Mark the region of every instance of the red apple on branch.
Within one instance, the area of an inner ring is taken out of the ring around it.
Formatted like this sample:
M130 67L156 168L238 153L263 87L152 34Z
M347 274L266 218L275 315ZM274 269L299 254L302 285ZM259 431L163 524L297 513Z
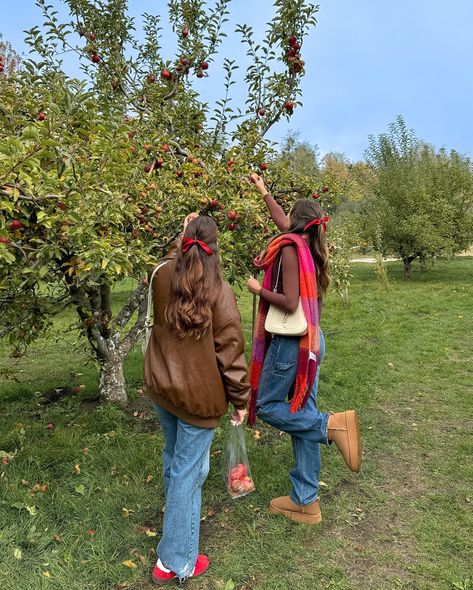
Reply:
M284 107L288 112L292 112L294 108L294 103L291 101L289 100L285 102Z
M171 72L168 71L170 70L164 69L161 72L161 78L168 80L170 80L172 79L172 75Z
M233 210L229 210L231 211L228 211L227 216L230 220L236 220L238 216L237 212Z
M100 63L102 58L97 53L93 53L91 58L93 63L97 64Z
M10 239L6 236L0 236L0 243L7 245L10 243Z
M10 228L12 231L16 231L21 229L23 226L22 222L18 220L13 220L10 224Z
M210 65L206 62L203 62L200 67L201 67L202 70L208 70L209 66Z
M39 112L37 116L37 120L40 121L44 121L46 117L45 113L43 112Z
M267 111L263 108L261 108L260 110L259 108L258 115L262 117L265 116L266 112Z
M297 42L297 38L293 35L292 35L288 37L288 42L291 47L293 47Z
M266 171L268 167L267 163L264 162L260 164L260 168L262 171Z
M188 37L189 33L189 29L188 28L184 28L181 30L181 34L184 38Z

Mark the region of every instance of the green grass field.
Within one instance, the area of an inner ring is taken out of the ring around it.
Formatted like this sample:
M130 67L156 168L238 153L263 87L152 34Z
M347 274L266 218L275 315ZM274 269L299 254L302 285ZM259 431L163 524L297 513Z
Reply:
M388 264L392 290L381 292L370 264L354 265L350 305L346 306L332 294L326 303L322 324L327 338L327 354L322 366L319 403L322 410L358 409L361 417L364 461L360 475L349 473L335 448L322 448L321 499L323 522L315 527L298 525L267 513L270 498L287 493L292 460L290 438L258 422L259 440L248 430L248 447L257 491L240 500L230 500L222 479L221 452L227 432L226 422L218 429L213 447L211 472L204 490L201 547L212 559L212 569L202 578L188 583L196 590L377 590L381 589L472 590L473 584L473 257L441 262L425 275L417 270L409 283L404 280L400 263ZM60 329L73 325L74 315L61 316L47 340L37 343L28 357L13 362L2 347L0 394L1 401L0 450L12 457L8 464L0 464L0 590L74 590L149 589L155 547L162 526L161 433L141 391L141 352L131 353L125 367L131 402L129 410L95 404L97 372L72 326L65 338ZM247 294L239 297L249 349L251 302ZM86 386L54 403L45 403L52 388ZM118 297L124 298L131 285L124 285Z

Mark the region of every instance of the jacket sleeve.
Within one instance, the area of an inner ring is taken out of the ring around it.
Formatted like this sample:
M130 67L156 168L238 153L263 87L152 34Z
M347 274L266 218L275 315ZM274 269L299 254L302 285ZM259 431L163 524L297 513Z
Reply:
M240 316L236 315L230 320L219 327L214 333L214 343L217 361L219 369L225 389L227 400L233 404L236 409L245 409L250 396L250 385L248 381L248 375L247 366L244 354L244 342Z

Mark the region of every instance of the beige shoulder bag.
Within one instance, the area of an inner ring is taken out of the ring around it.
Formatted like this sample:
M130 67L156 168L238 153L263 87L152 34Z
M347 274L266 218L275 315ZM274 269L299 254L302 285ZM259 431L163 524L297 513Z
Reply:
M304 336L307 332L307 324L300 297L296 311L291 313L283 311L274 305L270 304L265 322L265 331L275 334L290 336ZM282 252L279 261L278 271L274 291L277 293L282 260Z

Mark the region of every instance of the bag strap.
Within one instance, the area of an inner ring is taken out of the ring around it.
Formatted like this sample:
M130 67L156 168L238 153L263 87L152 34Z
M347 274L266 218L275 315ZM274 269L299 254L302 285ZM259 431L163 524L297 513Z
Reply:
M151 316L152 294L152 286L154 278L158 270L168 262L166 261L159 263L153 271L150 280L148 290L147 312L146 314L145 327L148 327L150 322Z
M281 251L279 259L278 271L277 274L275 286L273 290L274 294L275 293L279 292L277 291L279 282L279 278L281 269L282 255L282 251Z

